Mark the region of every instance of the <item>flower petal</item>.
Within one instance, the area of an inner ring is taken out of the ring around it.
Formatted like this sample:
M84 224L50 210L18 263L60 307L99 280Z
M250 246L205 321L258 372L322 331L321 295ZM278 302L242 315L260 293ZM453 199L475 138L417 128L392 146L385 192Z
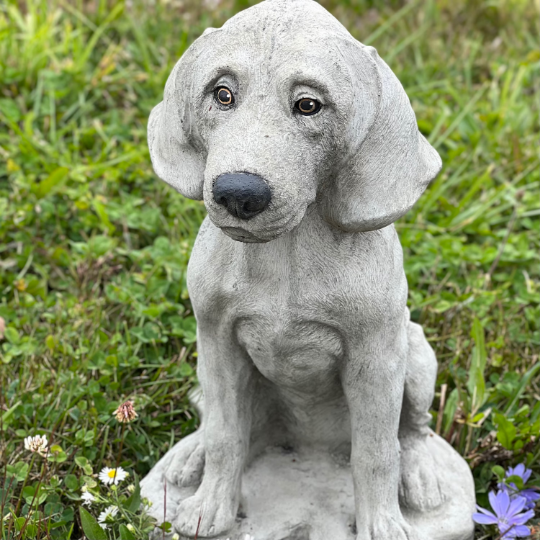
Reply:
M516 515L520 513L522 511L526 504L527 500L526 498L521 496L516 496L510 503L508 510L508 516L511 518Z
M498 525L499 531L501 534L501 538L503 538L506 540L510 539L515 538L515 526L514 528L511 524L505 523L499 523Z
M474 513L472 517L472 518L476 523L481 524L487 525L492 524L497 524L498 522L497 518L495 516L491 515L491 516L480 513Z
M520 495L527 498L527 499L531 501L535 501L540 499L540 493L538 493L535 489L531 488L528 488L521 491Z
M534 513L533 509L528 511L514 516L511 516L510 522L513 524L518 525L524 525L526 522L534 517Z
M515 532L515 536L518 537L527 537L531 535L531 532L529 528L525 526L521 525L520 526L516 526L513 530Z
M497 520L497 517L491 512L477 505L476 506L477 510L482 513L489 516L493 517L493 519Z
M506 516L510 503L510 498L507 492L501 491L496 493L492 490L489 494L490 503L495 513L499 517Z

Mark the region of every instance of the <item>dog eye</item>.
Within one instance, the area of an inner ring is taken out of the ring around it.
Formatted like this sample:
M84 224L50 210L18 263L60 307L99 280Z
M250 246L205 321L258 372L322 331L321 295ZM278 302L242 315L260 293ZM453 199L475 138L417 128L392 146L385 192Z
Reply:
M322 107L321 103L313 99L309 98L303 98L296 102L295 105L296 110L301 114L307 116L313 115L319 112Z
M219 87L215 89L214 94L215 99L221 104L227 106L231 106L234 102L234 97L232 93L228 88L224 87Z

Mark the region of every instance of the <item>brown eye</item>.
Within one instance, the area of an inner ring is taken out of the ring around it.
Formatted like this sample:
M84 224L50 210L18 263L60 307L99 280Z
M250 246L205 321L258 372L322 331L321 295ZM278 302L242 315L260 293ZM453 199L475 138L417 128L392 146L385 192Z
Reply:
M313 115L319 112L322 107L321 103L313 99L309 98L303 98L296 102L295 105L296 110L301 114L307 116Z
M228 88L224 87L218 87L214 92L215 99L221 104L227 106L231 106L234 102L234 97L232 93Z

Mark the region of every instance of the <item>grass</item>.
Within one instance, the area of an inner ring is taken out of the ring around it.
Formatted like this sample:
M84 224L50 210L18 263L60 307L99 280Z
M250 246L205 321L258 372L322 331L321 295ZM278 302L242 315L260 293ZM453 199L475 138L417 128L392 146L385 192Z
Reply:
M194 430L198 421L185 396L195 382L195 325L184 281L190 250L205 211L202 203L185 200L154 177L146 145L146 123L151 107L160 101L166 77L179 56L207 26L219 26L233 13L251 4L243 0L216 2L81 2L30 0L21 4L8 0L0 5L0 315L5 325L0 342L0 496L3 540L19 538L61 539L81 537L81 486L94 486L100 468L120 463L137 481L176 440ZM534 469L532 484L540 485L540 378L540 158L540 4L522 0L445 0L368 2L363 0L322 1L360 40L376 47L405 85L422 130L442 156L445 168L413 210L397 224L405 252L412 317L423 324L438 356L440 366L433 424L472 465L479 502L484 506L502 468L524 462ZM116 491L100 490L103 497L123 510L107 538L145 538L152 525L138 510L137 495L121 485ZM46 433L54 451L46 460L23 449L24 437ZM140 417L124 429L111 415L119 403L132 398ZM492 531L479 529L478 538L496 538Z

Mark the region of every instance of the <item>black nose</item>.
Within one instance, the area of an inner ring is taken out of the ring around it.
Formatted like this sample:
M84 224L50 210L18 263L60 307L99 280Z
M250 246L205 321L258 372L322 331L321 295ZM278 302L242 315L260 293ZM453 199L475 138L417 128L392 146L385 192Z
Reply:
M238 218L243 220L247 220L262 212L269 205L271 198L271 194L270 189L266 182L260 177L256 175L245 173L231 173L219 176L214 183L213 192L214 199L217 203L226 207L229 213Z

